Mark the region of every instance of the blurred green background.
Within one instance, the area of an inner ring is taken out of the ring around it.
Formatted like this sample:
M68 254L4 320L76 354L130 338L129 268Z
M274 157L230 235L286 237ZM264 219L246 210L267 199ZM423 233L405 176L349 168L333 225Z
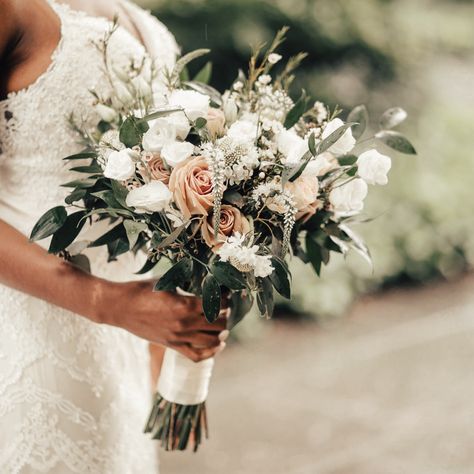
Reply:
M406 109L410 116L402 128L418 149L418 157L395 156L389 186L371 189L365 212L366 216L378 218L360 229L372 251L375 268L373 272L360 257L334 258L319 280L299 261L294 263L294 300L291 308L323 319L343 314L358 294L393 285L411 285L441 278L452 278L470 268L474 261L474 2L467 0L255 0L141 0L141 4L151 9L174 33L184 52L201 47L212 48L210 58L214 64L212 83L222 91L234 79L239 68L245 68L249 55L249 45L269 40L282 25L290 25L288 40L282 49L284 56L304 51L309 53L294 85L295 95L303 86L316 98L333 106L338 104L348 110L357 104L365 103L372 114L372 125L376 128L378 116L388 107L397 105ZM204 65L203 61L195 64L195 70Z

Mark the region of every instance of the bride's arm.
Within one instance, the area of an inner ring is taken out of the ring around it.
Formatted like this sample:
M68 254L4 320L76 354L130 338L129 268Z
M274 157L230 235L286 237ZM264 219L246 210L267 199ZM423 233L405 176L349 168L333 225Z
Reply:
M36 244L30 243L26 237L4 221L0 220L0 283L21 291L87 318L93 322L107 324L123 328L151 342L174 348L193 360L197 361L213 356L220 348L219 333L225 329L225 319L221 319L211 325L207 323L202 315L201 301L197 298L181 296L166 292L152 293L152 282L137 282L115 283L95 277L66 262L48 253Z

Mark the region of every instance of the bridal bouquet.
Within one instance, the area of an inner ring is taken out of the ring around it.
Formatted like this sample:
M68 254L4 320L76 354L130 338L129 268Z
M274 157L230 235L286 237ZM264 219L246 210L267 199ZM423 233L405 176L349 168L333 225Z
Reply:
M366 246L350 227L362 210L369 185L385 185L392 159L373 148L377 142L407 154L416 153L408 139L391 129L405 119L406 113L400 108L389 109L380 119L380 129L373 137L360 141L369 120L365 106L357 106L344 121L340 116L341 111L310 100L304 91L295 102L288 93L296 68L304 57L301 53L281 66L282 57L275 51L285 38L286 29L281 30L267 49L259 48L251 57L247 74L241 73L224 95L206 84L210 67L204 68L193 81L186 77L186 63L208 51L198 50L180 58L172 71L157 71L148 59L119 68L109 63L106 49L113 30L97 47L102 50L111 92L108 96L93 90L98 118L94 129L85 129L72 117L71 122L87 145L85 151L64 159L75 164L70 171L84 176L63 185L71 190L64 204L45 212L32 231L32 241L52 236L49 251L79 261L81 248L107 246L110 261L127 252L146 251L147 261L138 273L145 274L165 258L172 266L155 284L155 290L182 291L202 297L204 316L211 323L219 316L223 295L231 300L230 326L234 325L249 311L255 299L261 315L272 316L274 290L286 298L291 298L291 275L286 259L297 257L312 265L318 275L333 251L344 254L352 249L371 260ZM207 430L205 404L213 360L195 363L167 348L147 431L167 449L185 449L191 439L196 450ZM87 221L92 225L106 218L113 224L110 230L95 241L79 244L80 232ZM157 76L167 86L157 88Z

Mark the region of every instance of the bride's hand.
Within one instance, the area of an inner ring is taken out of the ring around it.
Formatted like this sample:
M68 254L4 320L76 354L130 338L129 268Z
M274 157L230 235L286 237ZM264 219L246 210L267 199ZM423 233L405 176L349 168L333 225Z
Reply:
M153 283L148 280L138 282L116 283L106 282L97 310L99 321L123 328L136 335L151 342L161 344L176 350L196 362L212 357L226 345L222 341L226 334L221 334L226 328L226 309L221 310L221 316L214 324L209 324L204 318L201 300L195 297L183 296L169 292L152 292Z

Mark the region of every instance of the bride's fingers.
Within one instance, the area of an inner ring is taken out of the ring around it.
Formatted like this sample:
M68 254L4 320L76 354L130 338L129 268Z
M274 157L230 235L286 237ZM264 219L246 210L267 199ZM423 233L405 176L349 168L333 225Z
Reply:
M188 344L180 345L176 346L175 350L176 349L186 357L190 359L195 362L199 362L206 359L210 358L214 356L225 348L225 344L223 341L220 345L214 348L205 348L205 349L193 347Z
M218 346L222 340L218 337L221 333L214 332L212 333L201 331L194 331L192 332L187 332L180 334L181 341L188 343L196 347L212 348Z
M221 311L221 316L213 323L208 323L203 316L197 318L195 317L190 320L187 330L192 331L220 332L226 328L227 324L226 310Z

